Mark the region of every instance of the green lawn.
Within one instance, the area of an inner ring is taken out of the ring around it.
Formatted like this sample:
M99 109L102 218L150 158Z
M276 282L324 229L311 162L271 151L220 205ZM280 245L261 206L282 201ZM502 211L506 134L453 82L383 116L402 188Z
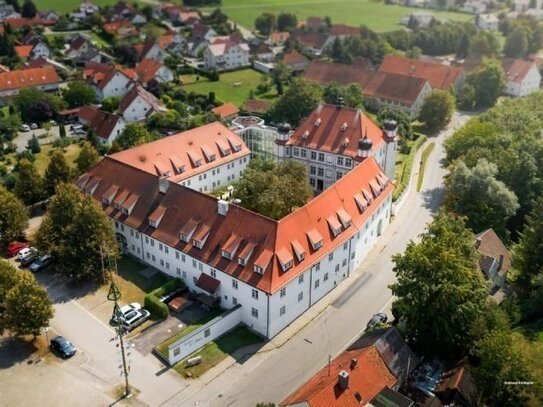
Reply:
M399 20L414 11L432 12L428 10L424 10L393 5L385 5L381 2L366 0L222 0L221 10L232 19L246 28L253 30L255 18L264 12L278 14L283 12L296 14L300 21L310 16L330 17L333 23L342 23L354 26L367 25L370 29L380 32L389 31L400 28ZM466 21L473 18L473 15L451 12L442 12L432 11L438 17L461 21Z
M187 326L165 341L155 347L155 350L162 355L167 359L168 357L168 346L173 343L202 326L221 314L222 310L214 309L207 313L204 317L195 323Z
M78 7L81 2L80 0L35 0L34 2L39 11L46 10L53 10L62 13L68 13L74 10ZM99 6L114 5L118 0L92 0L92 4Z
M513 332L513 338L521 348L525 351L532 371L539 383L543 382L543 320L540 320L515 328ZM537 400L531 400L528 406L539 406Z
M123 279L129 281L140 289L146 293L148 293L160 287L170 280L168 276L161 272L157 272L148 278L139 272L147 267L140 263L128 255L124 255L117 261L118 273Z
M198 82L195 75L182 75L180 79L184 82L183 88L188 92L192 91L196 93L206 95L210 92L215 92L216 98L223 102L230 102L239 107L248 99L251 89L254 91L264 75L252 69L246 69L242 70L219 74L221 79L217 82L211 82L205 78L200 76ZM255 94L255 98L272 101L277 95L274 87L270 91L265 94L259 95Z
M174 370L186 377L197 378L222 361L230 354L240 348L257 343L261 342L263 339L247 329L246 327L240 326L217 340L207 344L198 351L188 357L202 356L202 363L192 367L187 367L185 360L174 366Z
M430 142L424 150L421 156L421 161L419 169L418 179L417 186L417 192L419 192L422 186L423 181L424 179L424 175L426 163L429 156L433 150L435 146L435 142Z
M419 134L418 138L414 141L408 141L411 148L409 154L403 154L398 150L395 169L396 174L395 178L396 182L396 186L393 195L393 201L396 201L401 195L407 186L409 182L414 162L414 158L418 149L426 140L426 136Z

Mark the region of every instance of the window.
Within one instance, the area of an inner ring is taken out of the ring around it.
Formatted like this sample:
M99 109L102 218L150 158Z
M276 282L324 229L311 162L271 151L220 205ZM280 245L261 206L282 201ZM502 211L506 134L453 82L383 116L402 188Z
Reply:
M130 234L133 238L134 234L134 232L131 228L130 230Z
M336 180L340 180L338 179L342 178L343 174L341 171L337 171L336 176Z
M316 281L315 279L314 288L317 289L319 287L320 283L319 279L317 279Z
M297 156L295 157L299 156L299 148L295 147L293 149L293 156Z
M156 262L156 258L155 255L152 255L152 261L155 262Z
M310 181L310 185L313 187L317 186L316 185L316 182L314 178L310 178L309 181Z
M331 261L333 260L333 253L330 253L328 257L328 260Z
M212 269L211 268L210 273L211 277L216 278L216 270Z
M324 162L325 160L325 154L323 153L318 153L318 161Z
M205 330L204 333L204 337L209 337L210 335L210 328L209 328Z
M354 250L351 254L351 259L352 261L355 257L355 253Z
M139 238L139 232L135 232L135 237L138 238Z
M173 351L173 355L176 356L178 356L180 353L180 347L176 347Z
M119 224L116 220L115 222L115 226L118 230L119 226Z
M165 253L168 254L169 253L169 249L165 244L164 249Z
M237 290L238 288L238 281L234 279L232 281L232 287Z
M195 269L197 267L197 263L196 260L193 259L192 261L192 265Z
M328 280L328 273L325 273L324 276L323 280L326 281Z
M237 305L238 303L238 301L236 297L232 297L232 303L233 305Z
M136 249L134 244L132 244L131 247L133 249L130 249L134 252Z
M160 259L160 265L163 266L164 266L164 260L162 259Z
M203 271L203 264L202 263L198 263L198 267L199 271Z
M258 299L259 294L257 290L253 289L252 292L252 298L257 299Z
M149 260L150 258L150 253L148 252L146 252L146 256Z
M317 175L320 177L323 177L324 175L324 168L322 167L318 167L318 171Z
M316 173L316 167L314 166L310 166L310 175L315 175Z
M175 253L176 259L179 259L180 258L180 254L177 250Z
M155 246L155 242L154 239L150 239L150 243L153 248Z
M168 269L170 269L170 265L169 262L166 262L166 269L170 270Z
M196 276L193 276L193 283L196 284L197 280Z
M343 166L344 164L344 158L340 156L338 156L337 159L337 165L339 165Z
M340 265L338 264L336 264L335 268L335 272L338 273L339 271Z
M258 310L256 308L252 308L251 310L251 314L254 318L258 318Z
M281 288L280 293L280 298L282 298L286 296L286 287L282 287L284 288Z
M320 262L319 262L315 264L315 270L318 271L320 270Z
M315 151L311 151L311 158L312 160L316 160L317 159L317 155Z
M187 278L187 274L186 271L183 270L182 273L183 278L186 279Z
M343 245L343 249L344 251L348 249L348 242L345 242Z
M149 244L149 239L146 235L145 239L145 243L148 244Z
M163 251L163 244L161 243L159 243L159 250L162 251Z
M345 166L349 168L352 166L352 159L350 158L346 158L345 161Z
M176 273L178 276L181 275L181 270L178 266L176 269Z
M302 284L304 280L304 275L300 275L298 280L300 285L301 284Z
M307 151L306 149L302 149L300 150L301 156L302 158L306 158L307 156Z
M347 260L345 259L343 259L342 263L342 267L345 267L347 263Z
M280 309L280 316L283 316L285 314L286 310L286 306L282 306Z
M298 295L298 302L302 301L303 299L303 292L300 292Z

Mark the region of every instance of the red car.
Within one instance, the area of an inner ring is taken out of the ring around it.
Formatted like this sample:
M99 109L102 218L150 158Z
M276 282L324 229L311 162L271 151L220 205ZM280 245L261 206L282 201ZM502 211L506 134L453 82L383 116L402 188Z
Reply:
M10 258L14 256L21 250L29 247L29 244L20 242L13 242L8 245L7 250L7 257Z

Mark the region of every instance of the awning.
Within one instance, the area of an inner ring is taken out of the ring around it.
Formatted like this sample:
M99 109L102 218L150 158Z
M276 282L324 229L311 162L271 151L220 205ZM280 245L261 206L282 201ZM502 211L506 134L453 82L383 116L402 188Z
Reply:
M201 273L196 283L196 286L202 289L211 294L214 294L218 288L220 284L220 281L204 273Z

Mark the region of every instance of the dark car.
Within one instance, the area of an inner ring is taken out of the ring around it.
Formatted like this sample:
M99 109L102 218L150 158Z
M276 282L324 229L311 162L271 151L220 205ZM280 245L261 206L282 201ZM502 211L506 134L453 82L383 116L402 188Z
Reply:
M69 341L65 338L61 336L55 336L50 342L50 347L53 351L59 355L64 358L69 358L75 355L76 349L74 345Z
M166 304L167 304L176 297L185 292L185 287L183 286L180 287L179 287L166 294L160 298L160 301Z
M34 251L33 251L26 256L20 261L20 266L23 268L27 267L37 260L39 257L38 253Z
M39 257L33 262L30 264L29 269L31 272L35 273L43 270L50 266L53 262L53 256L50 254L46 254Z
M366 327L366 331L381 323L386 323L388 319L387 315L384 313L376 313L378 314L374 314L368 323Z

